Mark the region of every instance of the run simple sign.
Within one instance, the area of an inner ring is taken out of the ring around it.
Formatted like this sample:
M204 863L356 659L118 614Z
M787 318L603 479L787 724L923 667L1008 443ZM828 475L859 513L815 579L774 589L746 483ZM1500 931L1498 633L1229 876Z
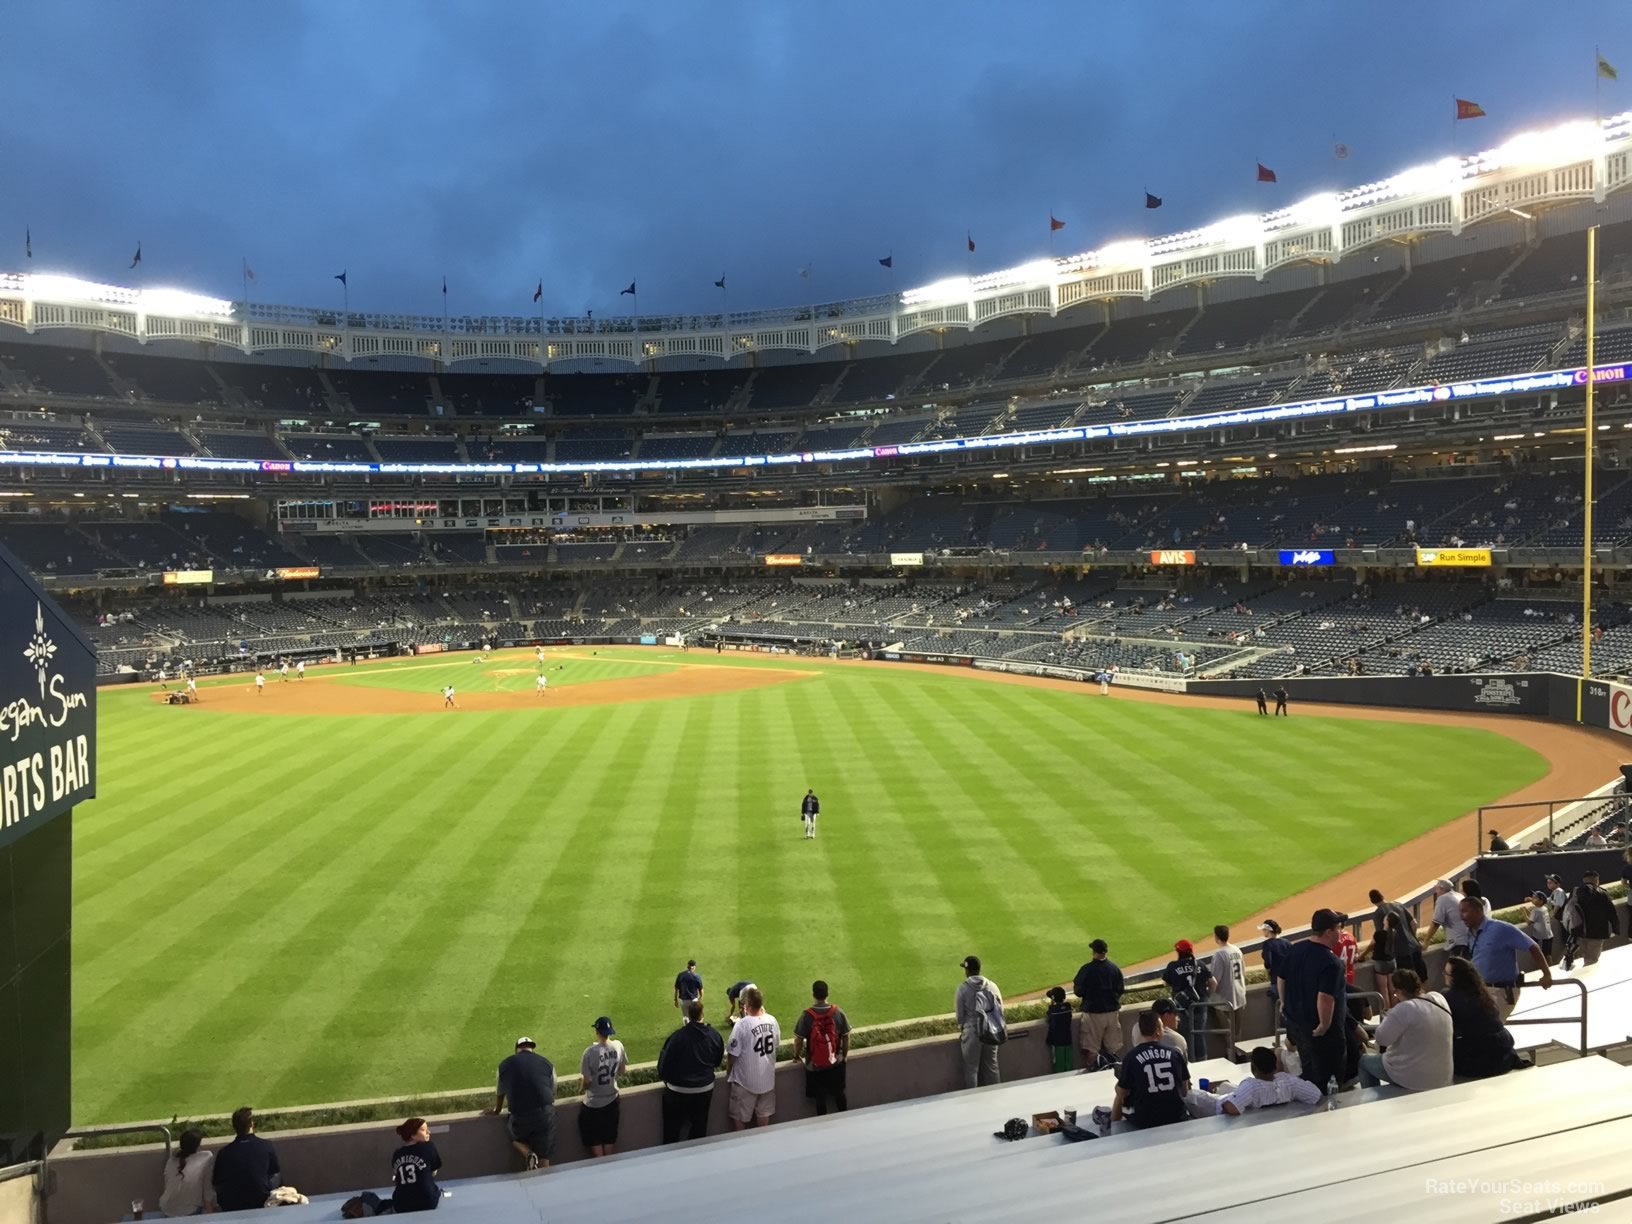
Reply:
M0 546L0 847L13 842L95 794L95 649L12 554Z

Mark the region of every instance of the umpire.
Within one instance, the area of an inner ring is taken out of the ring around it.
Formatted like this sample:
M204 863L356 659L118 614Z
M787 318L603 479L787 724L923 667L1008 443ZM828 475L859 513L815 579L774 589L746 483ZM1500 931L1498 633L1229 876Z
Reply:
M1288 694L1283 685L1274 690L1275 706L1274 715L1279 716L1289 716L1287 708Z
M1268 716L1267 697L1264 689L1261 686L1256 693L1256 701L1257 711L1260 716Z

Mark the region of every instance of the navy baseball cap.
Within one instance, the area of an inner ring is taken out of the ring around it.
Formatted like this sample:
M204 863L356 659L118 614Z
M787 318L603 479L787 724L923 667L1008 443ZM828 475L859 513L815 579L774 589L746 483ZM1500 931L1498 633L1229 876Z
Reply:
M1338 913L1328 908L1321 908L1313 912L1310 924L1312 931L1317 934L1336 929L1342 924Z
M1176 1014L1177 1009L1172 999L1164 997L1156 1000L1152 1006L1152 1011L1158 1015L1167 1015Z
M611 1018L603 1015L595 1020L593 1024L594 1031L598 1034L604 1036L610 1036L615 1035L615 1031Z
M1095 938L1089 945L1091 950L1096 953L1104 953L1108 951L1108 944L1102 939Z
M963 969L968 973L972 975L981 973L981 961L977 956L971 955L965 957L961 964Z

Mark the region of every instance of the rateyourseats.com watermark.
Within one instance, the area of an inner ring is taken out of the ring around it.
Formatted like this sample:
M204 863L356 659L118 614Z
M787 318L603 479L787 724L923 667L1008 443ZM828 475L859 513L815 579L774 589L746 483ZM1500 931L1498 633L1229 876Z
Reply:
M1501 1217L1522 1217L1545 1213L1597 1213L1606 1190L1602 1182L1506 1179L1469 1180L1428 1178L1424 1183L1427 1196L1474 1197L1490 1200Z

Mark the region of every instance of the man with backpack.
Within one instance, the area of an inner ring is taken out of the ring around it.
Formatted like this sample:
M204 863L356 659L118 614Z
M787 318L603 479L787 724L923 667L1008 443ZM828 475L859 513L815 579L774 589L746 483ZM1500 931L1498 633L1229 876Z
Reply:
M812 985L813 1004L802 1012L794 1031L794 1057L805 1065L805 1096L814 1102L818 1117L826 1114L828 1099L832 1099L838 1112L847 1112L846 1071L850 1024L843 1010L828 1001L829 988L825 981L817 980Z
M960 1032L960 1049L963 1063L964 1087L968 1088L1001 1082L998 1049L1007 1039L1002 996L996 984L982 975L980 958L970 955L961 962L966 976L955 995L955 1013Z

